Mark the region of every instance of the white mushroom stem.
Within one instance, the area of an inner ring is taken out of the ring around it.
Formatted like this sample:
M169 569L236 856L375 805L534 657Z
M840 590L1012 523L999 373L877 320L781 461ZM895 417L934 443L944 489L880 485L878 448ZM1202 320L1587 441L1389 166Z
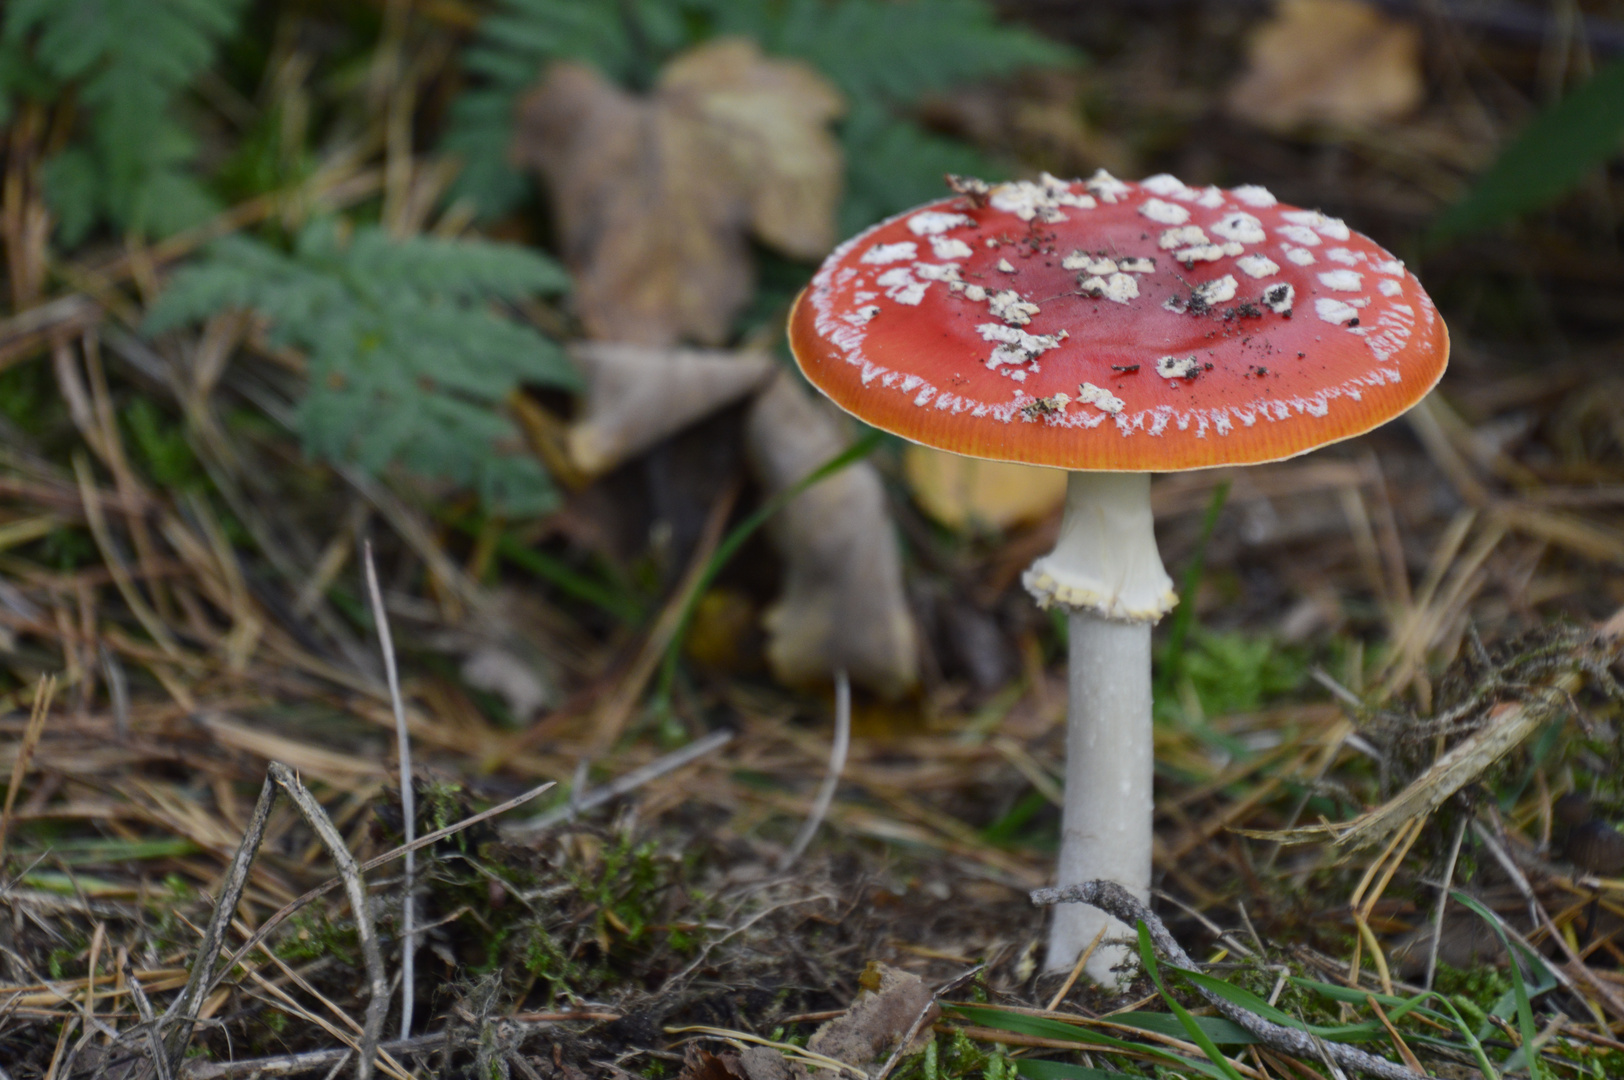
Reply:
M1069 611L1070 666L1066 777L1057 886L1099 879L1117 881L1142 903L1148 903L1151 872L1153 764L1150 632L1153 625L1177 600L1156 548L1147 473L1071 473L1058 546L1028 569L1023 581L1042 607L1059 604ZM1054 910L1046 966L1050 970L1069 970L1103 926L1107 940L1132 937L1133 930L1093 907L1065 904ZM1096 947L1084 970L1094 980L1112 987L1127 973L1113 970L1135 954L1131 945L1112 943Z

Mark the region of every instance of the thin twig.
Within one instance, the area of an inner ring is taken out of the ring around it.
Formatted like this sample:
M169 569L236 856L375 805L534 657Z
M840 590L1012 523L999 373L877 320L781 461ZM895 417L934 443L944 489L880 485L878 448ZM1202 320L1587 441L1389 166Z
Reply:
M348 1048L340 1048L230 1062L193 1064L188 1068L187 1080L226 1080L241 1076L274 1076L295 1074L343 1061L353 1051ZM444 1043L446 1033L427 1033L416 1037L380 1044L378 1050L397 1055L432 1049Z
M121 741L129 739L130 706L127 677L122 664L113 651L104 643L98 646L98 653L113 712L115 733Z
M734 732L723 728L596 789L592 789L566 804L530 819L501 826L501 831L509 837L519 839L544 831L574 816L620 797L659 777L684 766L727 744L734 736Z
M360 864L360 872L367 872L402 856L408 851L420 850L481 822L511 810L537 797L555 785L550 781L505 802L445 827L426 834L409 845L402 845ZM305 906L343 884L340 878L332 878L286 904L258 927L207 986L211 991L224 976L283 922Z
M1430 943L1423 987L1430 991L1433 986L1443 930L1443 921L1460 849L1469 819L1463 817L1458 826L1451 846L1440 888L1433 918L1433 935Z
M1583 981L1591 993L1599 999L1616 1018L1624 1018L1624 997L1596 977L1582 958L1556 926L1538 899L1526 877L1490 829L1480 821L1473 821L1473 830L1527 901L1536 926L1542 927L1567 957L1566 969L1555 965L1547 965L1552 974L1568 991L1577 993L1576 980ZM1502 929L1532 955L1538 954L1515 930L1500 920Z
M185 985L156 1026L169 1029L162 1056L172 1069L178 1069L190 1042L202 1001L212 988L211 974L225 940L225 932L246 887L253 860L263 842L265 830L275 802L277 783L267 775L242 841L234 856Z
M389 995L389 981L385 972L361 872L338 830L321 806L290 770L279 762L270 762L268 772L293 802L327 848L336 865L351 903L359 943L371 985L356 1069L356 1080L367 1080L371 1077Z
M369 539L363 545L365 575L385 666L385 672L396 724L404 839L408 847L415 839L415 793L413 787L409 731L400 687L391 631L377 576L371 543ZM401 1039L410 1038L414 1005L415 903L415 853L408 849L404 856L402 892L403 898L401 980Z
M267 778L248 829L228 871L226 883L212 915L187 984L166 1013L163 1024L175 1023L174 1031L163 1042L171 1070L179 1070L194 1029L201 1002L214 981L211 976L224 943L224 936L245 889L252 863L263 841L265 830L279 788L291 800L332 856L354 912L357 935L371 986L356 1072L357 1080L370 1080L389 990L360 868L325 811L287 766L273 761L267 766ZM228 971L240 957L234 957Z
M135 1005L151 1046L153 1063L159 1080L173 1080L168 1058L161 1039L161 1026L156 1017L149 1000L136 974L134 967L126 957L124 968L125 978L130 988Z
M1350 1046L1316 1039L1310 1034L1268 1021L1212 992L1198 986L1197 990L1225 1016L1267 1045L1301 1056L1323 1057L1350 1068L1362 1070L1387 1080L1415 1080L1418 1074L1399 1064ZM1158 917L1115 882L1099 880L1069 886L1036 890L1031 895L1033 903L1039 906L1067 902L1086 903L1115 917L1129 926L1142 922L1156 947L1176 966L1195 970L1196 965Z
M846 763L850 741L851 719L851 688L847 671L843 667L836 675L836 698L834 738L827 770L816 796L810 813L793 843L782 858L779 868L780 872L786 871L799 859L815 836L830 808Z

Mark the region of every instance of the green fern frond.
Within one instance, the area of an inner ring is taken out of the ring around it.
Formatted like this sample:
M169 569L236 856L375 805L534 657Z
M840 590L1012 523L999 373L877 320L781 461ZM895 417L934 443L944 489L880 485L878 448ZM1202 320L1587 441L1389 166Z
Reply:
M193 223L214 209L213 199L186 171L197 148L175 113L176 100L213 61L219 43L236 31L246 0L11 0L5 11L0 54L0 86L39 100L53 100L72 88L85 117L81 134L47 169L46 188L66 243L73 244L100 219L122 229L164 234Z
M840 235L850 235L893 213L943 195L943 177L947 174L994 176L998 167L969 144L931 133L876 104L864 103L851 108L842 131L846 156L847 192L839 211Z
M716 33L752 35L770 52L801 59L817 67L854 102L869 101L891 105L909 105L924 95L969 81L1006 75L1023 67L1060 66L1077 62L1076 53L1018 27L1000 23L991 5L982 0L783 0L779 3L754 4L731 0L694 0L696 6L709 9Z
M1009 74L1021 68L1076 63L1076 53L1017 27L1001 24L986 0L636 0L501 0L498 10L481 24L477 42L465 53L464 65L480 84L456 102L445 149L463 159L463 170L453 194L470 200L487 218L515 208L530 190L524 178L507 163L515 99L553 61L569 59L589 62L623 85L645 86L670 56L715 35L754 37L769 53L804 60L823 72L847 97L853 112L842 128L848 154L848 202L842 221L865 224L939 192L942 161L952 161L959 171L987 164L949 141L930 136L898 113L924 95L967 81ZM859 119L865 111L883 114L879 119ZM872 165L876 152L888 167ZM928 186L912 180L929 175Z
M158 332L204 319L224 309L251 309L268 321L272 342L304 350L309 360L308 386L296 416L307 451L328 460L356 464L374 473L395 462L413 472L475 487L490 505L514 516L544 513L557 500L548 478L500 410L505 397L522 383L573 387L578 380L557 345L532 329L493 313L491 302L563 291L569 282L561 269L545 257L507 244L418 238L396 242L374 227L361 228L347 241L332 221L319 221L301 232L290 255L242 236L222 239L201 259L180 270L148 316L146 330Z

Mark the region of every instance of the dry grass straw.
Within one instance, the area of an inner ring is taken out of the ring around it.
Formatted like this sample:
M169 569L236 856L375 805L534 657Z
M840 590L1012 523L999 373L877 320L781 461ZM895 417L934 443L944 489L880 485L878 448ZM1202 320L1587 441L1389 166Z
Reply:
M29 763L44 731L44 727L56 686L56 677L46 674L37 684L28 723L13 762L12 771L3 808L0 812L0 872L3 872L6 844L9 836L16 799L28 770Z
M528 579L512 590L541 598L541 629L506 621L504 598L480 582L481 565L390 484L339 468L315 497L279 484L296 455L289 441L269 452L222 422L223 402L249 402L283 425L291 411L273 389L300 361L270 348L247 321L217 320L192 340L146 344L128 334L142 314L132 280L147 281L210 239L271 219L285 224L381 195L385 226L399 234L462 229L466 217L431 214L449 174L411 146L420 81L384 76L427 62L393 38L370 132L326 158L297 186L249 200L178 237L51 269L70 291L30 302L0 325L0 369L44 356L78 439L54 462L15 446L0 451L0 632L23 647L4 656L11 687L0 723L12 778L0 818L0 854L26 870L5 895L36 931L85 943L64 979L18 975L0 990L0 1010L60 1025L45 1063L58 1069L94 1026L137 1026L181 986L188 956L164 954L106 970L109 955L140 956L141 928L169 876L212 892L249 822L248 793L275 759L309 782L337 819L328 847L354 850L359 875L396 856L367 847L364 811L386 780L383 733L413 738L441 775L527 788L571 778L583 760L621 781L594 790L635 804L648 831L700 818L723 840L777 849L816 810L815 777L828 769L828 741L806 699L724 675L674 707L696 735L718 714L738 725L674 764L637 730L640 707L695 580L729 521L731 497L713 507L687 573L645 629L593 635ZM1536 698L1486 701L1477 730L1443 747L1392 798L1383 798L1359 742L1371 703L1427 709L1474 623L1492 640L1503 625L1581 608L1624 560L1624 467L1597 433L1618 420L1579 366L1536 387L1481 372L1411 414L1420 451L1387 436L1300 461L1158 479L1153 499L1176 558L1217 483L1232 484L1224 530L1208 560L1220 584L1263 572L1286 601L1328 594L1332 611L1311 640L1370 640L1379 662L1350 662L1353 706L1295 700L1257 714L1205 717L1158 731L1158 873L1198 913L1232 911L1234 899L1321 919L1345 914L1357 935L1351 962L1306 952L1305 965L1362 989L1401 987L1385 955L1432 856L1425 825L1554 714ZM1027 670L995 695L943 678L871 732L859 725L818 845L895 851L954 882L953 904L975 909L974 888L1041 886L1051 869L1042 851L989 829L1022 792L1057 801L1060 695L1043 669L1040 631L1007 617ZM308 858L262 861L246 871L231 957L185 1000L201 1016L274 1002L330 1041L299 1060L327 1068L364 1041L360 999L339 998L280 964L273 947L291 915L340 886L292 817L270 816L267 844L305 846ZM456 677L421 673L394 687L338 605L353 544L369 520L381 526L378 605L413 651L499 622L561 665L561 689L574 697L525 734L491 723ZM1524 877L1566 976L1588 1000L1617 1002L1610 936L1579 950L1571 933L1595 890L1607 911L1624 912L1624 881ZM118 402L138 390L185 416L188 444L211 484L209 497L161 490L118 422ZM991 611L1047 537L1041 528L944 559L942 580L983 594ZM100 841L187 840L191 854L57 868L34 828ZM945 929L915 956L1017 955L1034 925ZM1492 423L1513 405L1557 429L1530 453L1493 439ZM66 570L37 553L53 534L87 538L94 553ZM1285 621L1273 609L1236 616L1247 634L1277 634ZM1300 828L1314 797L1349 808L1345 819ZM1257 927L1265 945L1307 945L1286 920ZM1569 673L1544 683L1552 709L1587 680ZM1496 843L1519 845L1513 865L1539 846L1514 820ZM1306 841L1258 858L1246 835ZM12 280L46 282L45 264L8 265ZM1346 865L1346 849L1367 841L1379 854L1364 867ZM1318 873L1330 889L1304 900L1296 885ZM45 212L39 199L6 210L21 220ZM1270 1070L1305 1068L1271 1051ZM196 1075L239 1075L224 1062ZM422 852L444 829L406 845ZM1229 618L1196 598L1203 618Z

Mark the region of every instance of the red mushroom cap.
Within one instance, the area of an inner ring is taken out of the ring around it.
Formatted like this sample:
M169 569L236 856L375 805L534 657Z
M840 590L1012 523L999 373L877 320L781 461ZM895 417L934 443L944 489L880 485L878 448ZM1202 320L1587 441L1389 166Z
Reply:
M1448 358L1448 331L1417 279L1393 255L1332 217L1283 205L1261 187L1193 189L1165 174L1132 184L1100 172L1087 182L1044 178L994 186L955 179L960 194L900 214L848 240L827 259L796 305L790 320L791 345L805 376L842 407L874 426L923 444L971 456L1080 470L1170 471L1283 459L1369 430L1410 408L1438 382Z

